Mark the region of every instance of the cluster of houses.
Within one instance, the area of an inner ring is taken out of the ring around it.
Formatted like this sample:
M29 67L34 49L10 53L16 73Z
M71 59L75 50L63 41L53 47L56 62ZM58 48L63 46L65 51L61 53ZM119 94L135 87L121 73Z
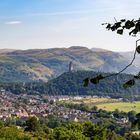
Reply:
M67 120L71 120L78 121L79 119L84 121L84 120L86 121L88 117L90 117L89 113L74 109L72 109L64 107L57 106L56 101L68 100L73 97L63 96L60 97L56 96L47 96L29 95L24 94L22 95L16 95L8 92L4 92L3 89L0 94L0 100L1 104L0 105L0 119L4 119L12 117L25 118L32 117L30 116L42 117L46 117L49 115L54 115L60 118ZM74 98L78 99L81 97L75 97ZM53 101L52 103L50 102Z
M75 109L68 108L63 106L58 106L56 102L58 101L74 99L79 100L77 99L85 98L85 97L79 97L81 96L76 97L64 96L54 96L36 95L31 95L23 94L17 95L1 90L0 95L0 119L2 119L4 120L11 117L23 118L27 118L32 116L41 117L46 117L50 115L54 115L60 118L61 119L68 121L89 121L89 120L95 123L96 123L102 120L101 119L95 118L95 113L83 111ZM128 122L127 118L123 118L117 121L120 123L124 124ZM91 97L87 97L86 98L90 98Z

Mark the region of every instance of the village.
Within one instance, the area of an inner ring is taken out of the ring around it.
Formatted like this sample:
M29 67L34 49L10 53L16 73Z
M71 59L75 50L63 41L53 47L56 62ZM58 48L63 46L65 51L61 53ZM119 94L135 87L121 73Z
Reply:
M9 118L19 118L25 120L30 117L36 116L34 117L42 118L40 117L46 118L51 115L58 116L56 117L66 122L67 121L74 121L76 122L81 121L79 122L91 121L94 123L98 123L102 121L102 117L98 117L96 116L100 116L101 113L97 111L90 112L85 110L81 110L79 109L66 107L58 104L56 104L60 101L64 101L72 99L79 100L77 99L88 98L92 98L89 96L85 97L77 96L73 97L69 96L56 96L36 95L30 95L24 94L16 95L11 93L4 90L1 90L0 95L0 103L1 101L0 108L0 119L5 121ZM128 118L124 117L120 118L119 119L114 117L113 114L111 114L106 118L110 117L113 120L117 122L118 124L122 124L124 125L128 123Z

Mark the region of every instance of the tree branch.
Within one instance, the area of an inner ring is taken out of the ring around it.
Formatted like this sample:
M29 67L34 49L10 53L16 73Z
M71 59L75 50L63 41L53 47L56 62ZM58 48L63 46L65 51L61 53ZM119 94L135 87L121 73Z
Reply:
M97 77L92 78L88 78L84 79L84 86L88 86L89 82L93 83L94 84L98 84L100 80L114 76L116 76L123 72L129 67L132 65L136 57L136 53L139 51L137 51L138 45L138 41L140 41L140 39L136 40L136 46L135 50L134 55L131 62L129 63L131 64L129 64L120 71L117 73L110 74L106 76L102 76L101 74L96 76ZM127 87L128 85L131 86L135 84L135 80L133 79L132 79L128 81L122 86ZM135 79L139 79L139 74L138 76L134 76Z
M129 62L131 63L127 65L127 66L117 73L108 75L109 76L105 76L105 78L108 78L109 77L118 75L123 72L129 67L132 65L136 57L136 53L137 53L136 49L138 45L138 41L140 41L140 39L139 39L137 40L136 41L136 46L135 50L134 55L131 62Z

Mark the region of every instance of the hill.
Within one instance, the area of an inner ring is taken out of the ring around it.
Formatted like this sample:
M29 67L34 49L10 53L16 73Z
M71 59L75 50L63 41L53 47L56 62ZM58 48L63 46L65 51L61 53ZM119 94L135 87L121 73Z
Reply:
M0 82L0 89L5 89L10 92L17 94L21 94L25 93L30 94L35 94L58 95L90 95L105 96L109 96L113 98L118 98L131 99L140 100L140 81L137 81L135 85L131 88L127 89L124 89L122 86L123 83L127 81L133 77L133 75L125 74L121 74L117 76L112 76L112 77L101 80L99 84L95 85L91 84L87 87L84 87L83 84L83 79L87 78L88 77L94 77L99 74L100 74L99 72L89 71L79 71L73 72L75 71L71 72L66 72L61 75L58 77L53 79L46 83L47 82L18 82L6 83ZM102 73L103 75L107 75L111 73L109 73Z
M99 84L95 85L91 84L87 87L83 87L83 79L87 78L88 77L94 77L99 74L99 73L91 71L79 71L75 72L68 72L63 74L57 78L52 80L47 83L47 87L46 92L52 95L92 95L105 96L109 96L117 98L129 98L129 100L132 96L135 98L140 99L140 81L137 81L136 85L133 87L128 89L124 89L122 86L123 83L132 78L132 75L125 74L121 74L117 76L115 76L102 80L101 81ZM103 75L107 75L110 73L103 73Z
M120 70L130 62L124 57L118 53L113 52L109 51L94 51L85 47L77 46L73 46L69 48L63 48L43 49L21 50L0 50L0 82L22 82L41 81L46 82L51 79L55 78L63 73L68 71L68 66L71 61L72 61L73 65L75 71L80 70L100 71L105 72L117 72ZM138 69L134 66L129 69L128 69L127 73L133 73L138 71Z
M134 51L131 51L127 52L119 52L119 54L124 56L124 58L125 58L130 61L131 61L134 55ZM138 69L140 66L140 62L139 64L140 58L140 57L137 53L134 63L134 64Z

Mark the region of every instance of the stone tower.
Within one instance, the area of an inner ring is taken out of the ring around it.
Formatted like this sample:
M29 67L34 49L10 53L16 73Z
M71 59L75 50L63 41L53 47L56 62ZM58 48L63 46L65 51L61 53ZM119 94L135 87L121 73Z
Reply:
M69 63L69 72L71 72L73 70L72 61Z

